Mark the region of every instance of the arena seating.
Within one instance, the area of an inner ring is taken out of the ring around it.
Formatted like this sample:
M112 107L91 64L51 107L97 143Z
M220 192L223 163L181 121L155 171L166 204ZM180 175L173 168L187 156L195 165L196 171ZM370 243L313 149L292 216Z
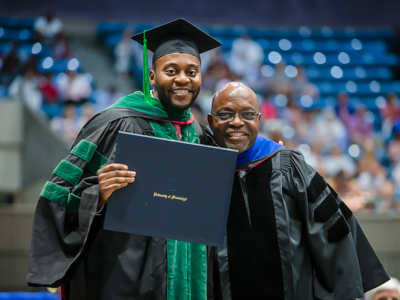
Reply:
M201 28L221 41L225 59L229 56L233 41L246 33L261 45L265 53L265 65L271 66L283 60L289 65L295 66L300 65L304 66L309 80L317 85L320 90L320 99L313 99L311 106L305 108L321 107L328 104L334 105L336 95L342 91L347 91L350 96L350 101L355 105L363 102L375 115L375 126L380 127L379 107L383 97L390 92L400 93L400 82L394 80L392 68L398 65L398 58L393 54L388 52L389 46L394 37L393 33L390 29L362 28L335 28L325 27L312 29L304 26L296 29L279 28L275 29L261 28L252 28L240 26L229 27L219 26L203 27ZM98 27L98 34L101 41L112 51L122 37L122 32L127 29L137 32L150 28L155 24L101 23ZM142 71L140 66L132 65L132 71L139 79L137 85L141 86L140 77Z
M34 41L34 19L4 18L0 18L0 56L5 56L12 51L14 51L20 60L24 61L31 57L36 58L38 70L43 73L50 72L54 74L54 80L62 80L65 75L65 71L69 69L74 70L80 73L84 71L81 63L76 58L66 59L57 59L55 58L51 49L45 45ZM50 105L43 102L43 110L49 117L60 116L62 113L63 106L59 104L55 105ZM7 88L0 86L0 96L7 96ZM92 83L94 86L93 78L90 74L86 74L88 78ZM94 102L93 98L88 101Z

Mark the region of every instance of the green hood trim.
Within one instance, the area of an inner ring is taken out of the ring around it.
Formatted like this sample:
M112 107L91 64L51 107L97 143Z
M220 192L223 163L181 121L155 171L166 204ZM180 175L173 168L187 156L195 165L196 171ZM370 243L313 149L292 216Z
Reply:
M188 121L192 118L192 114L189 109L182 111L178 111L172 110L164 106L158 99L151 97L153 105L151 105L145 102L144 95L143 93L138 91L132 94L126 96L122 98L114 104L109 107L124 107L132 109L152 116L156 119L161 121L175 121L184 122Z

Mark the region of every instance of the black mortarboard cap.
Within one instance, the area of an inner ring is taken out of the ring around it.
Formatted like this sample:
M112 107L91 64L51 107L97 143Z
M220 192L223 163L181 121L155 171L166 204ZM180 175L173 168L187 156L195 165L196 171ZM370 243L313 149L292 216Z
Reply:
M159 26L146 31L145 32L145 37L147 41L147 48L154 53L152 62L154 63L157 59L167 54L174 53L186 53L194 55L200 59L200 53L202 53L215 48L221 46L221 43L197 27L186 20L181 18ZM142 33L132 36L132 39L143 45L144 43L144 37Z

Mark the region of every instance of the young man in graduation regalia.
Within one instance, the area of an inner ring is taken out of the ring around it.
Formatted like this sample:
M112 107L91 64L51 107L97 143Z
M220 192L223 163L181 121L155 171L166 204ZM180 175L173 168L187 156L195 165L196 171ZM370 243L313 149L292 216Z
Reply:
M29 269L27 280L29 286L62 286L63 299L106 299L185 299L206 300L206 246L202 245L103 230L102 226L107 201L112 192L134 181L136 174L126 166L114 163L117 133L123 131L195 143L214 144L210 133L196 122L189 108L198 96L201 87L200 54L222 44L182 18L136 35L131 38L144 45L144 93L138 92L124 97L115 104L96 115L84 126L70 152L55 169L51 177L42 190L37 206L34 220ZM152 72L147 70L147 48L154 52ZM154 89L150 94L149 80Z
M239 150L227 226L227 238L223 247L210 254L214 267L213 278L208 279L213 282L213 299L236 300L248 299L299 300L347 300L363 296L364 292L382 284L389 279L354 216L337 194L313 168L306 163L300 152L291 150L258 135L260 116L257 98L254 92L242 83L233 82L222 87L214 96L212 108L212 112L208 117L209 124L214 134L214 138L219 146Z

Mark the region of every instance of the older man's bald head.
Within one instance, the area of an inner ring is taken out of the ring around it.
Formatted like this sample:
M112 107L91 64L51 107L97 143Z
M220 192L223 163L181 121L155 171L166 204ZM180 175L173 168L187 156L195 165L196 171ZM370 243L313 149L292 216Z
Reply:
M213 113L215 109L215 104L217 100L222 99L230 99L228 98L237 99L248 99L257 110L258 113L258 99L256 95L253 90L243 83L239 82L229 82L221 87L214 95L212 101L212 107L211 109Z
M260 118L257 95L251 89L244 84L239 82L232 82L225 85L217 91L213 98L212 113L208 115L208 122L214 134L215 141L219 146L237 150L241 153L249 149L254 143L257 137Z

